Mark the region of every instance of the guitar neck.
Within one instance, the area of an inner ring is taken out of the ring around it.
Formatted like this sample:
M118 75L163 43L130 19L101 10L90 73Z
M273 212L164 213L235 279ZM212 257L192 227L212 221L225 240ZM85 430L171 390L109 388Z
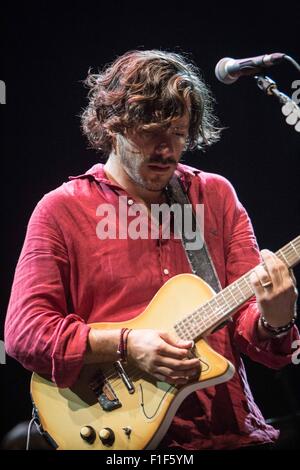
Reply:
M215 295L207 302L201 305L198 309L187 315L181 320L174 325L175 330L179 337L187 339L197 340L206 333L213 330L219 325L223 323L234 313L248 300L254 295L254 291L250 282L250 276L254 269L251 269L250 271ZM275 253L290 269L300 262L300 235Z

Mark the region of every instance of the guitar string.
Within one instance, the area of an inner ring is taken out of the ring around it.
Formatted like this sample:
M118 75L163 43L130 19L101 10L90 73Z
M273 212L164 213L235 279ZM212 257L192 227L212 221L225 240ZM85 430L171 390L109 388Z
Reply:
M121 378L119 377L117 372L116 371L114 379L109 382L110 385L114 385L113 390L115 392L122 389L125 385L126 388L126 386ZM135 372L131 377L131 381L138 380L145 378L146 378L146 376L143 372L136 367L133 366ZM154 382L155 380L161 382L166 383L171 387L176 388L176 385L172 384L169 384L168 382L161 380L157 379L156 380L154 376L152 379ZM199 357L199 361L205 365L207 371L208 364L200 358ZM129 369L125 371L127 372L125 373L130 373ZM150 374L147 374L148 378ZM132 368L131 366L131 370L132 372Z
M209 302L218 301L214 298L209 301L198 309L188 315L183 320L187 323L191 316L192 317L198 319L199 315L201 314L200 322L202 319L203 326L207 328L207 326L204 322L204 318L203 317L207 316L211 319L217 319L218 317L216 314L212 315L207 309L207 307L212 308ZM239 287L238 284L240 281L244 282L248 282L247 278L253 270L248 272L237 281L237 287ZM111 368L108 372L109 375L106 378L108 381L116 376L116 371ZM297 250L293 247L289 247L286 251L286 256L289 257L292 252L296 250L297 256L298 254ZM224 291L229 292L232 297L235 298L229 288L233 286L235 283L226 287L221 293L223 294L222 297L224 297ZM183 330L182 327L180 331L176 333L183 333L182 337L186 336L184 329L187 330L186 325L185 325ZM226 303L228 303L226 297L225 298ZM294 242L290 242L291 244ZM282 251L282 249L278 251ZM226 316L226 314L223 315ZM300 238L299 241L300 243ZM252 293L252 288L251 291ZM180 323L183 321L179 322Z
M134 369L135 373L131 374L131 378L130 376L131 381L138 380L146 377L147 376L141 370L134 366L128 369L124 372L129 373L133 371ZM114 379L110 381L110 385L112 385L116 384L116 386L113 390L117 390L120 384L123 388L124 384L126 386L121 378L122 377L119 377L117 371L115 375L113 378ZM203 361L203 359L199 358L199 361L207 368L203 369L202 367L202 370L206 370L209 366L207 362ZM152 380L153 380L164 382L168 382L152 378ZM147 374L148 378L150 374ZM175 385L171 385L174 386L175 388Z
M211 318L218 317L216 314L212 315L207 309L213 307L209 304L217 301L214 295L214 297L190 314L185 317L180 323L184 320L186 322L192 317L198 319L199 315L202 317L200 321L204 322L204 316ZM294 240L277 252L278 254L282 256L288 261L287 259L290 255L294 257L294 251L299 256L297 248L296 249L294 245L299 242L299 251L300 249L300 236ZM248 282L247 276L249 277L254 268L246 273L239 279L225 288L219 293L223 295L219 297L225 298L225 301L228 305L228 300L225 296L225 291L230 293L231 297L235 297L229 289L233 287L238 287L240 282ZM106 380L112 380L111 382L112 384L118 382L123 383L123 382L119 375L115 370L111 368L108 371L109 376L105 376ZM138 378L140 374L142 378L144 376L139 372L132 375L132 379ZM132 368L131 366L126 373L132 373ZM185 331L181 329L183 336L186 336ZM138 371L138 369L134 366L134 370ZM285 254L281 253L285 250ZM204 323L204 326L208 326Z

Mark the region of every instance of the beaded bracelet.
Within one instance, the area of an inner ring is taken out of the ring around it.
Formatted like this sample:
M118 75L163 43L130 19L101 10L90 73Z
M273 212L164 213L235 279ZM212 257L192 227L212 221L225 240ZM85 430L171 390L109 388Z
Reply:
M296 311L291 321L287 324L280 327L274 327L269 324L266 320L262 314L260 317L260 322L263 328L270 333L275 336L279 336L283 335L291 329L294 325L296 321L297 315Z

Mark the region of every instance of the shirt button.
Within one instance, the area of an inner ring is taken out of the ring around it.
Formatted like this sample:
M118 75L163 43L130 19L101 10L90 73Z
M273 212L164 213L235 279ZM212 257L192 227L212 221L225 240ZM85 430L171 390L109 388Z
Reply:
M169 274L169 271L166 267L163 271L164 274L167 275Z
M133 205L134 201L132 199L128 199L128 205Z

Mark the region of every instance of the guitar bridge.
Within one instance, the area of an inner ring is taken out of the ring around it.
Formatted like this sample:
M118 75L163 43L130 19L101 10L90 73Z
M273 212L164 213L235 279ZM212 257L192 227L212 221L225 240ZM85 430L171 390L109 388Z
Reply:
M102 372L100 370L89 384L90 389L94 392L100 405L104 411L113 411L113 410L121 407L122 405L114 391L111 385Z

